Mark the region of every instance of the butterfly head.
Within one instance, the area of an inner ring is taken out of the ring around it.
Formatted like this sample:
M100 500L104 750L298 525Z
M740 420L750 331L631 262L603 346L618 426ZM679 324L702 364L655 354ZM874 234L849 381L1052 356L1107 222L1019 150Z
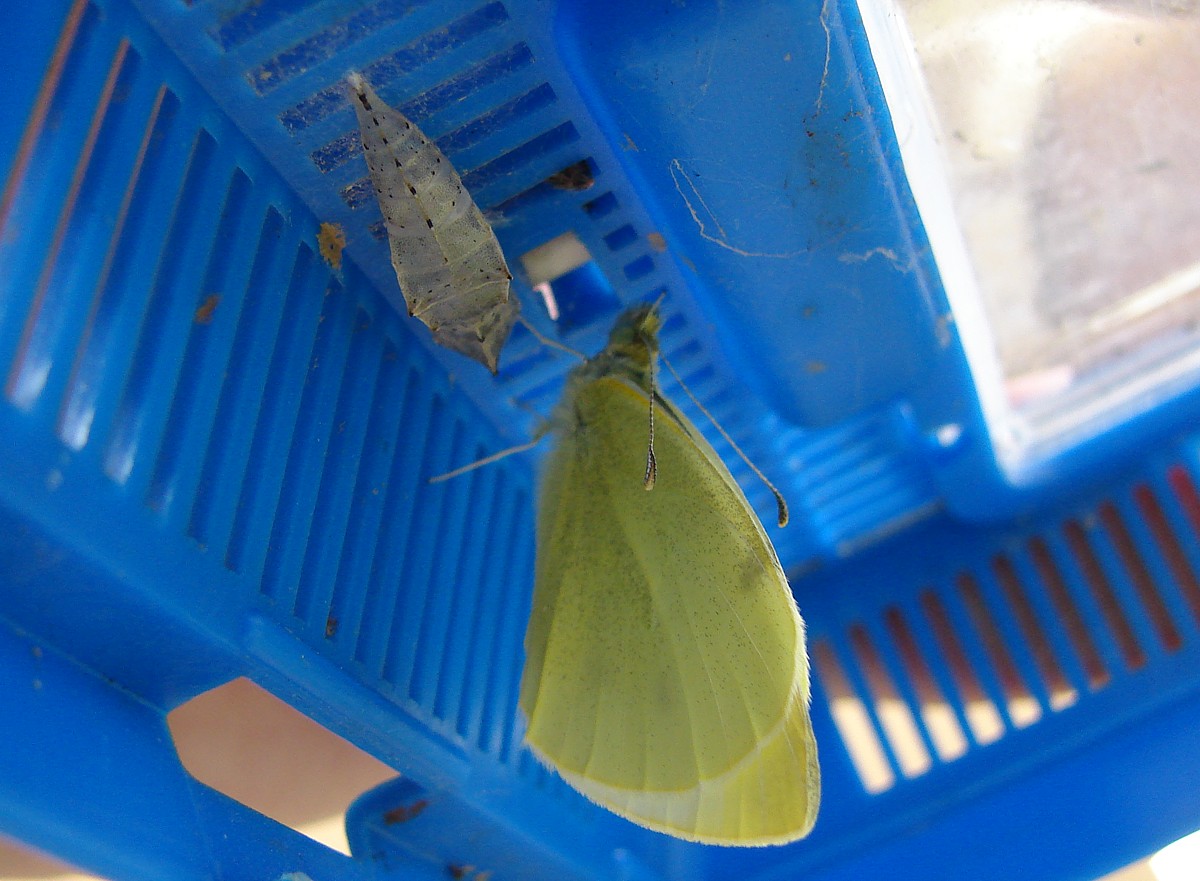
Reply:
M626 361L647 369L657 355L659 349L658 332L662 324L656 304L640 304L629 309L619 317L611 332L604 354Z

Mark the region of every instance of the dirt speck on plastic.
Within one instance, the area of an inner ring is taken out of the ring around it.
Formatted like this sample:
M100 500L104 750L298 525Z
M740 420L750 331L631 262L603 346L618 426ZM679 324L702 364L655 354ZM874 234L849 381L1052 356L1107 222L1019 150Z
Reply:
M346 245L345 233L342 227L337 223L321 222L317 238L320 253L323 259L335 270L340 269L342 261L342 253Z

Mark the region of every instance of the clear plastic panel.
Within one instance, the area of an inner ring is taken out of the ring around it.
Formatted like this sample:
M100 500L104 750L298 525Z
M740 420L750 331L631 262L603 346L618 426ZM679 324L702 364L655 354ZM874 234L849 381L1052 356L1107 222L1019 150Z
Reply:
M1193 0L897 0L860 5L890 104L908 174L966 345L1001 459L1011 468L1031 455L1075 441L1195 381L1200 368L1200 2Z

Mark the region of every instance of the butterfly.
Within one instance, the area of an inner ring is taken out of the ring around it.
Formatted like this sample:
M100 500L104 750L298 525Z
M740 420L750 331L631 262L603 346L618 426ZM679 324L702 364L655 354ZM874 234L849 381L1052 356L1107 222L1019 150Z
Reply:
M804 837L816 822L821 780L809 708L810 689L804 625L770 540L729 470L691 422L656 390L659 318L654 306L637 306L620 316L603 351L574 370L548 426L557 441L544 466L538 501L535 585L519 704L527 720L525 740L534 753L583 795L637 824L687 840L724 845L780 844ZM647 413L651 440L647 456Z

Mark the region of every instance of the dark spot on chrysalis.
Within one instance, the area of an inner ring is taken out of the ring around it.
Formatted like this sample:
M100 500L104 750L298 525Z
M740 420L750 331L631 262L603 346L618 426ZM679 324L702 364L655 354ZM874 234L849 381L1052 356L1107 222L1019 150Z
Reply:
M432 230L434 225L432 221L432 220L427 218L426 221L428 228Z
M415 187L411 186L410 184L408 188L410 193L410 194L414 195L415 197L416 193Z
M405 122L405 126L406 130L411 128L411 124L410 122L406 120Z

